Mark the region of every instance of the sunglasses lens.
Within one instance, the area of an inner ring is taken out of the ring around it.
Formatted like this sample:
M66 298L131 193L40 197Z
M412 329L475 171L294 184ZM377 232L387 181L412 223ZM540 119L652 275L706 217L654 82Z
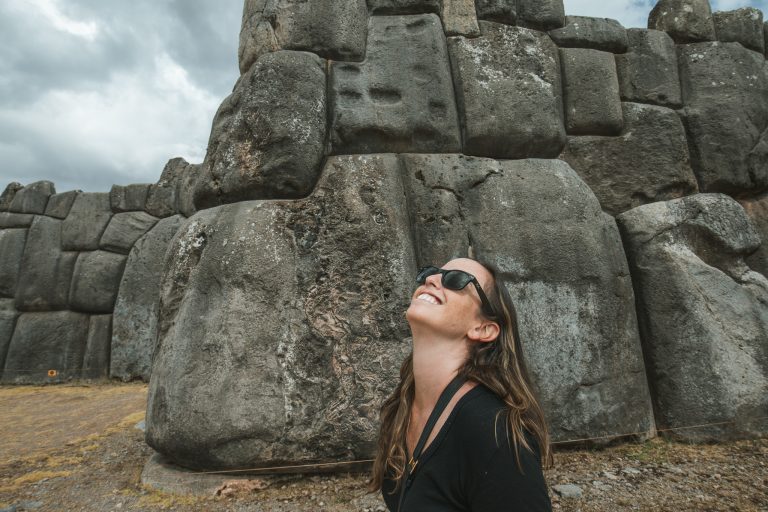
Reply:
M468 274L462 271L449 271L444 274L442 282L443 286L450 289L457 290L461 290L471 281L472 277Z

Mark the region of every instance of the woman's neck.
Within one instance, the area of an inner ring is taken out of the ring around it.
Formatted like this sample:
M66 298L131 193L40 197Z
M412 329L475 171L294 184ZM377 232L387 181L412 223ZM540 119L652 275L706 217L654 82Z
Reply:
M414 398L414 409L421 414L429 414L434 407L440 395L466 361L468 354L467 345L459 340L446 340L432 334L421 334L414 332L413 341L413 370L415 391Z

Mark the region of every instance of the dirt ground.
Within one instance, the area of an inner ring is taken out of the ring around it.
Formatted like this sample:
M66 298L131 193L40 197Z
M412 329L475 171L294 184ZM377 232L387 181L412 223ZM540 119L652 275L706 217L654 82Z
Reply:
M142 384L105 384L34 387L0 387L0 509L52 511L321 511L336 512L384 510L379 497L365 493L366 474L308 476L259 477L219 496L179 496L145 488L140 481L141 471L151 452L136 424L143 419L147 387ZM545 472L554 508L557 512L672 511L723 511L768 512L768 437L762 439L710 445L694 445L655 439L643 443L625 444L601 450L555 451L555 468ZM562 484L578 486L581 496L564 497L556 489Z

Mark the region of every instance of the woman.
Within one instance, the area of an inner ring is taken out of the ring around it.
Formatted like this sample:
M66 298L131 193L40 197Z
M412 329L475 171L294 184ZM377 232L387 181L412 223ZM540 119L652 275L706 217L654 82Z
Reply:
M514 306L494 267L468 258L449 261L443 268L424 267L417 277L418 285L406 314L413 336L413 351L401 367L399 384L382 406L378 450L370 486L371 491L381 490L389 510L402 512L457 511L489 512L496 511L551 511L551 504L542 471L542 458L550 468L553 462L545 420L532 389L523 360Z

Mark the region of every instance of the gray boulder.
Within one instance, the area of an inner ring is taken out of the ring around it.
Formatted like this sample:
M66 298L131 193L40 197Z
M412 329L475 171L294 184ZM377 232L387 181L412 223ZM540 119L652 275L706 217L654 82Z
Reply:
M715 41L716 35L709 0L659 0L649 15L648 28L665 31L673 38L676 43L684 43L706 41Z
M578 16L566 16L565 27L549 31L549 35L559 47L587 48L615 53L624 53L627 49L628 45L627 30L615 19Z
M191 166L187 161L182 158L178 157L168 161L165 166L158 181L149 187L144 209L147 213L155 217L161 218L175 215L178 211L179 199L181 195L180 184Z
M45 215L61 219L66 218L69 213L77 195L83 191L79 190L72 190L67 192L52 194L49 198L45 210Z
M61 229L61 248L66 251L81 251L98 249L100 239L106 228L112 215L110 205L109 192L84 192L77 195L67 216L62 222Z
M142 211L117 213L111 219L100 241L99 247L103 249L124 254L128 254L136 240L137 240L154 226L159 219Z
M619 137L585 136L568 137L568 146L560 157L570 164L590 187L600 202L602 209L613 216L643 204L677 198L698 192L698 187L695 176L691 167L684 128L676 112L663 107L632 103L622 103L625 130Z
M662 31L641 29L627 29L629 45L628 52L615 57L621 97L624 101L648 103L676 108L681 106L682 102L675 44L669 35Z
M517 16L516 11L516 0L475 0L477 19L482 20L491 21L500 23L511 24L515 24Z
M359 61L365 56L368 14L365 0L352 0L321 2L286 0L245 0L239 47L239 58L241 74L245 74L258 59L265 53L281 49L307 51L329 59L344 61Z
M61 250L61 234L63 221L44 216L37 216L28 231L15 298L15 308L21 311L39 311L63 309L68 308L68 296L77 254L76 252L65 252Z
M147 197L150 189L153 184L132 184L124 186L118 185L113 185L110 191L110 200L111 208L114 213L118 213L132 211L140 211L145 209Z
M461 148L459 128L445 37L438 17L433 14L408 16L377 16L371 18L366 59L361 63L331 62L330 93L333 107L331 140L333 153L434 152L459 152Z
M194 205L198 210L220 204L258 198L294 198L306 195L315 184L325 152L326 120L326 88L325 63L315 55L306 52L279 51L263 55L239 81L234 91L222 104L214 119L207 153L194 194Z
M7 211L11 204L16 193L24 187L21 183L15 182L11 182L6 186L4 190L0 196L0 211L3 212Z
M746 48L756 51L762 54L765 52L765 44L763 14L759 9L752 7L747 7L729 11L714 12L713 17L717 38L720 42L737 42L741 44Z
M15 309L12 299L8 299L0 298L0 378L2 377L3 369L5 365L5 360L13 333L14 327L19 314Z
M14 297L16 292L28 230L22 228L20 229L4 229L0 230L0 297Z
M106 251L97 250L80 253L75 264L68 304L72 310L96 313L112 313L113 307L127 256Z
M754 270L768 277L768 192L757 197L738 199L737 200L744 209L747 215L758 233L761 243L755 252L745 256L746 263Z
M768 187L768 120L768 69L762 55L746 49L738 43L722 43L717 42L684 45L677 47L683 100L685 105L681 112L686 128L693 165L703 192L720 192L742 197L747 191L756 192Z
M558 28L563 27L565 23L565 14L563 0L517 0L516 4L517 24L524 27L545 31Z
M560 55L563 77L563 88L566 132L573 135L616 135L622 131L623 122L618 80L614 56L609 53L591 49L561 48Z
M44 214L46 206L49 196L55 193L55 187L52 182L43 180L32 183L18 190L11 201L8 211L20 213Z
M0 228L4 229L9 228L18 228L29 227L32 223L35 217L35 214L22 214L6 212L0 212Z
M440 264L456 256L466 256L470 245L477 256L495 263L506 277L507 285L516 307L524 356L549 422L552 440L608 436L594 442L598 445L627 432L655 433L635 314L633 290L619 233L612 216L604 213L591 190L566 163L558 160L524 160L500 161L454 155L402 155L419 264Z
M131 250L122 277L114 309L113 328L111 346L110 376L127 381L138 378L148 381L150 376L152 354L157 333L157 313L160 296L160 279L162 275L164 258L170 241L176 233L184 219L180 214L160 220L146 235L138 240Z
M173 240L164 267L157 337L147 409L146 442L177 464L195 468L228 468L278 465L287 462L368 459L375 451L381 402L396 381L399 364L411 349L403 313L412 293L415 263L410 242L408 213L395 155L329 157L317 189L308 198L294 201L249 201L203 210L186 220Z
M502 158L553 157L558 155L565 142L561 101L561 88L557 49L546 34L528 29L481 21L482 36L477 38L451 37L448 41L458 105L463 121L464 154Z
M42 312L22 313L17 320L6 358L1 381L10 384L25 384L56 383L80 377L89 325L89 315L70 311L56 311L54 312Z
M656 422L666 428L715 423L719 424L676 430L663 435L696 442L759 436L768 432L764 419L768 401L768 279L746 266L743 258L761 244L758 234L739 203L724 194L698 194L684 198L641 206L616 217L627 248L636 294L647 370L653 383Z
M371 14L378 15L409 14L434 13L439 13L443 0L367 0L368 8Z
M441 8L440 15L446 35L451 36L461 35L468 37L477 37L480 33L475 4L475 0L443 0Z
M103 315L91 315L89 321L89 325L85 350L83 359L81 377L85 379L103 379L109 376L110 350L112 314L105 314Z

